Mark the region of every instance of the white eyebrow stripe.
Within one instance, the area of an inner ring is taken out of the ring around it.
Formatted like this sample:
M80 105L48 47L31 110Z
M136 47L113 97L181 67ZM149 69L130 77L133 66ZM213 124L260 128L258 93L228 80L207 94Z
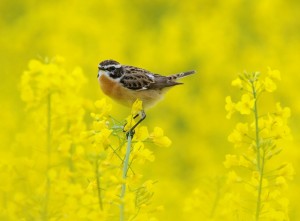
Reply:
M113 64L111 65L106 65L107 68L111 67L120 68L121 68L121 65L119 64L117 65Z
M121 65L119 64L115 65L117 64L105 65L103 66L99 64L98 67L98 68L102 68L100 67L104 68L102 67L109 68L110 67L121 68Z
M146 74L147 76L153 80L156 78L151 74Z

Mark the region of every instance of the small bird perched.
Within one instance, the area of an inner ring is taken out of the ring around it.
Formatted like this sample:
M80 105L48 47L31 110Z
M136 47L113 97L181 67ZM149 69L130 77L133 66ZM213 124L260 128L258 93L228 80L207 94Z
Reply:
M184 83L177 82L177 80L184 77L195 73L195 71L189 71L171 75L167 76L158 75L144 69L132 66L122 65L118 62L114 60L105 60L99 63L98 70L99 70L97 75L101 88L103 92L114 100L126 106L131 107L134 102L138 99L142 101L143 105L143 108L148 108L152 106L162 99L165 92L173 86L182 84ZM146 116L144 110L140 120L131 130L133 130Z

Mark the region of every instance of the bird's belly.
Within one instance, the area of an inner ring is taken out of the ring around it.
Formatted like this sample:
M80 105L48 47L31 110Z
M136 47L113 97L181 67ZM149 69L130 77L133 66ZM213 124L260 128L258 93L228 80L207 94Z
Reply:
M104 75L101 75L99 79L100 86L103 92L114 100L126 106L131 107L134 102L138 99L142 101L143 102L143 106L144 108L148 108L154 105L163 98L163 91L161 90L132 90L124 87L118 82L116 82Z

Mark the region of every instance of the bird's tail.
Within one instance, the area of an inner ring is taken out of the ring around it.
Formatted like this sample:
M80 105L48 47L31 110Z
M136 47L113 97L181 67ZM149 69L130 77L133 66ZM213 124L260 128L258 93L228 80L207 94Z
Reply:
M176 80L187 76L193 74L197 72L193 70L191 71L183 72L176 74L175 74L168 76L170 80Z

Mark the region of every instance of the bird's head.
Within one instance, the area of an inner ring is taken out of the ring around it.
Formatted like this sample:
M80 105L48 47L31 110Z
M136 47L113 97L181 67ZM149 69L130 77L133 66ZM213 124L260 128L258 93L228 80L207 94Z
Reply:
M98 66L98 73L97 77L99 78L102 74L104 74L109 77L114 79L118 79L119 78L123 75L124 71L122 65L118 62L114 60L105 60L101 62L100 62Z

